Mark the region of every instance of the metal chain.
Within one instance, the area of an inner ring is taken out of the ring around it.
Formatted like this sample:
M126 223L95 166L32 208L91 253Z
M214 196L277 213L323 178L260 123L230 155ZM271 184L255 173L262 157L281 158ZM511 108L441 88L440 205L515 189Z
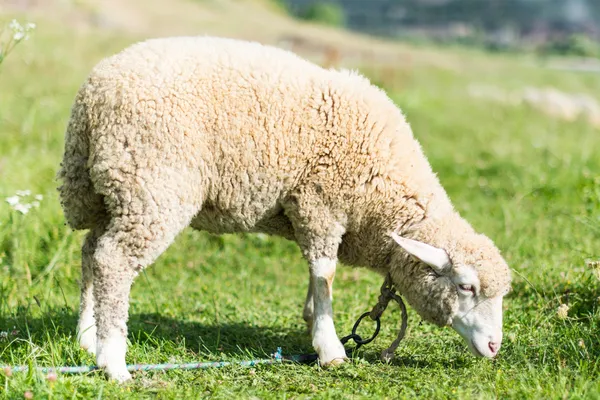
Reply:
M342 338L340 343L345 344L352 339L356 344L354 351L361 347L362 345L367 344L374 340L380 332L380 320L381 316L386 309L390 301L393 300L397 302L401 309L402 315L402 323L400 329L396 338L389 347L382 352L380 359L384 362L390 362L393 358L395 351L404 337L407 329L408 319L406 307L401 297L397 294L392 282L391 275L388 273L381 288L377 303L372 310L361 315L355 323L350 334ZM356 332L361 322L367 315L376 323L376 329L372 336L368 339L364 339Z

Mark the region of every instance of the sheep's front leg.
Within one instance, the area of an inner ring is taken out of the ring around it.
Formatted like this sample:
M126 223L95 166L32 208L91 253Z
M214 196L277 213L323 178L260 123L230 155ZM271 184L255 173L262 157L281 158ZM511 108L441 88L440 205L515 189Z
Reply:
M322 190L320 186L316 184L301 187L297 192L291 194L286 202L282 204L286 215L293 227L296 240L305 258L309 263L310 285L307 295L303 315L310 327L312 322L312 340L313 346L318 354L320 364L324 366L340 364L346 359L345 350L337 336L333 320L332 295L333 282L335 275L338 249L345 231L344 223L345 215L333 213L320 196Z
M322 366L337 365L343 362L346 358L345 350L337 335L333 320L332 295L333 282L335 274L337 260L333 258L322 257L310 262L310 271L314 305L314 309L312 329L313 346L318 353L320 362Z

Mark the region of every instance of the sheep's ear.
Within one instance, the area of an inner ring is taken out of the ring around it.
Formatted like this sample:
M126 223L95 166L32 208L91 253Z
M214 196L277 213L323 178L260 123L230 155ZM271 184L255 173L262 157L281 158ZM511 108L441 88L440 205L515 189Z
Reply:
M451 261L447 253L442 249L429 245L425 243L410 239L401 237L395 233L392 232L390 235L398 245L399 245L407 252L433 268L437 273L441 274L443 273L452 267Z

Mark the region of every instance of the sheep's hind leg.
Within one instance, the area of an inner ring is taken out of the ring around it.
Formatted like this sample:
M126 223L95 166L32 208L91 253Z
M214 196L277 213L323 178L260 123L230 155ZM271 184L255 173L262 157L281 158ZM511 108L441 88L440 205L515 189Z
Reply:
M94 253L96 249L98 238L104 233L106 228L105 224L101 224L91 229L86 236L81 251L82 262L81 285L81 291L79 317L77 329L77 338L81 348L85 349L91 354L96 354L96 323L94 317L93 278L92 262Z
M119 231L115 226L99 239L96 251L93 257L93 275L94 307L97 331L97 365L104 369L110 378L122 382L131 378L125 363L127 327L130 288L139 269L127 256L129 249L118 241ZM118 219L114 226L118 225Z
M97 365L103 368L110 378L122 382L131 378L125 363L128 312L130 289L136 275L145 267L152 263L171 243L177 234L187 226L198 208L190 205L182 204L178 197L159 204L154 203L148 199L133 199L146 204L146 213L120 215L113 217L107 231L99 239L93 258L93 284L97 333ZM126 206L120 210L127 210Z

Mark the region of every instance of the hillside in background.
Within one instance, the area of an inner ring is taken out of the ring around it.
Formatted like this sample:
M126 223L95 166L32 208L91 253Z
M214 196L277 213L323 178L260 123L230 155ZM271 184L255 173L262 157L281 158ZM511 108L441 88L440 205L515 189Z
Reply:
M343 10L345 26L351 29L374 34L393 37L421 36L446 40L467 39L476 40L499 47L510 47L518 44L537 45L560 40L573 34L580 34L595 40L600 40L600 1L594 0L368 0L328 0L324 1L306 0L284 0L291 12L297 15L303 15L316 4L330 3Z
M62 25L63 31L71 30L77 34L92 34L100 32L139 40L159 36L194 35L213 35L253 40L290 49L325 65L354 64L368 58L369 62L395 62L408 49L400 43L342 29L301 21L288 14L277 0L169 0L0 0L0 27L12 18L22 16L30 21Z

